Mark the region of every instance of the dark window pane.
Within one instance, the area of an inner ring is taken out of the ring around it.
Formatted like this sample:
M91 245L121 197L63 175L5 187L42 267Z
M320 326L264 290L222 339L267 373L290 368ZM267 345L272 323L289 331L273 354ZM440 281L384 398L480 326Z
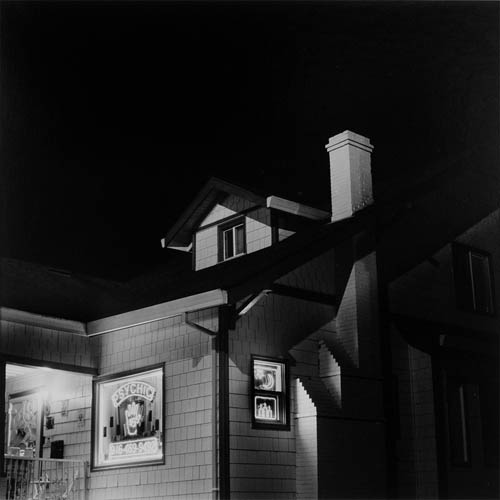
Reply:
M240 254L245 252L244 243L244 225L240 225L236 227L235 226L236 254Z
M469 262L469 253L468 249L460 245L453 245L454 274L455 290L458 309L473 310L472 288L471 281L471 276Z
M470 255L470 265L472 280L472 286L474 306L474 310L479 312L490 313L492 312L491 302L491 294L490 277L489 262L487 256L471 252Z
M499 461L499 392L498 379L490 379L483 382L480 387L480 405L482 429L482 433L484 456L485 464L498 467Z
M233 257L234 253L233 246L233 233L232 228L228 230L224 231L224 259L227 259Z
M468 431L466 400L466 393L464 385L452 379L448 379L448 417L450 445L450 457L453 464L467 464L470 460L470 453Z

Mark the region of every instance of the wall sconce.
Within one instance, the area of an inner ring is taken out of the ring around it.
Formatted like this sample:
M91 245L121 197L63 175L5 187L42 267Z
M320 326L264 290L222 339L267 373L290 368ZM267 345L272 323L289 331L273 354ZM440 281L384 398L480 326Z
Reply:
M68 416L69 401L68 399L61 401L61 415L65 417Z
M46 419L46 428L49 430L54 428L54 417L51 416L47 416Z

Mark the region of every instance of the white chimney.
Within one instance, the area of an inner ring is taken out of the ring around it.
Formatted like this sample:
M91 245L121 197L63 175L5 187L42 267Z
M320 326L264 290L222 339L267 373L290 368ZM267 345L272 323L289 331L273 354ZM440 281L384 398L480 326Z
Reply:
M373 203L373 197L371 167L371 153L373 149L369 139L347 130L330 138L329 143L325 146L329 154L330 162L331 193L332 205L332 222L352 216L355 212Z

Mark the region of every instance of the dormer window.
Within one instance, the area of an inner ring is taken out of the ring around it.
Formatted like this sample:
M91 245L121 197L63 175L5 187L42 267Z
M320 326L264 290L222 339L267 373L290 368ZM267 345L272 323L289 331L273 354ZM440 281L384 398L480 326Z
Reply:
M231 259L246 253L245 218L239 218L219 226L219 262Z
M161 241L162 247L192 253L193 270L198 271L232 259L263 250L312 225L329 221L330 213L272 195L265 197L228 182L213 178L209 181L175 223Z

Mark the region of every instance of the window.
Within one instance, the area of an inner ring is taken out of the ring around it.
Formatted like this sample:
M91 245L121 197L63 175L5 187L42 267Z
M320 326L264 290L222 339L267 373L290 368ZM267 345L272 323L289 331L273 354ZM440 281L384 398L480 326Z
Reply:
M268 358L258 357L252 357L251 403L253 428L289 429L289 410L287 362Z
M450 448L450 459L452 464L457 465L469 465L471 460L468 413L467 394L466 385L459 380L453 378L449 378L447 384L448 419Z
M98 378L94 382L93 391L92 466L93 470L97 469L125 467L135 465L164 463L163 422L163 366L140 372L136 371Z
M244 218L240 218L223 225L219 226L219 261L224 261L246 253L246 246L245 223Z
M483 380L480 385L479 389L483 447L484 457L484 461L487 466L499 467L499 389L498 378L495 378Z
M478 313L491 315L495 313L493 297L493 279L491 271L491 267L490 256L486 253L463 245L455 244L453 247L454 271L457 306L461 309Z

